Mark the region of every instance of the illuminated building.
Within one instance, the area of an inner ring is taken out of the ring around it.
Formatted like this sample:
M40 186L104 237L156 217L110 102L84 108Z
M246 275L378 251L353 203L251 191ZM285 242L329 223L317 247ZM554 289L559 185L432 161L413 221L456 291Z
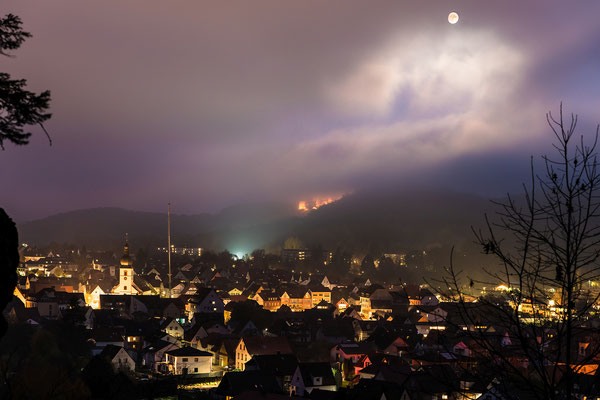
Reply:
M309 251L305 249L284 249L281 253L281 259L286 262L303 261L308 258L309 254Z
M194 256L198 256L198 257L202 255L202 248L190 247L175 247L175 245L171 245L171 254L186 255ZM166 253L168 252L168 247L158 247L157 250Z
M143 291L134 283L134 273L132 260L129 254L129 248L127 240L124 247L124 253L120 261L119 276L119 283L112 291L113 294L129 295L133 295L142 294Z

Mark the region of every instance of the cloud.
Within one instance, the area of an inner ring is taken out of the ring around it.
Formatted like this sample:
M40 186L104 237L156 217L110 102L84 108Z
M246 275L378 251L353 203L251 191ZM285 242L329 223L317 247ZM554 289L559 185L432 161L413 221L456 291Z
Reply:
M395 38L374 54L359 62L354 68L330 85L326 93L337 108L351 115L361 114L383 116L391 111L399 95L408 98L409 112L425 115L437 112L453 112L469 109L476 103L495 101L495 98L506 99L520 82L526 60L520 49L503 42L491 32L457 28L457 32L450 32L445 36L420 35L416 38L403 36Z
M505 150L543 132L543 111L535 101L524 105L521 78L528 67L528 60L519 48L504 41L490 32L464 29L440 38L424 35L417 39L395 38L329 87L329 98L340 112L369 117L369 122L326 132L311 140L299 143L285 155L287 164L309 176L329 176L332 181L351 175L397 171L416 171L425 167L449 162L466 155ZM538 114L537 121L532 121L531 116Z

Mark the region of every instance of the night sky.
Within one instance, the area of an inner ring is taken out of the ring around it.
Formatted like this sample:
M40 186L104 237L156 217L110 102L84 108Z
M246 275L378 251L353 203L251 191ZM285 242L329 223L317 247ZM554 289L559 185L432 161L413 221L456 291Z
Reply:
M566 111L579 113L581 133L591 133L600 118L600 1L400 1L304 0L244 1L2 0L1 14L17 13L33 36L10 58L0 58L0 70L28 79L30 90L52 90L52 119L46 124L55 144L51 147L38 129L27 147L9 145L0 155L0 203L19 221L79 208L113 206L141 210L164 211L169 200L177 213L211 212L236 203L271 201L296 201L360 190L415 185L428 185L493 196L518 189L527 172L529 156L548 152L552 137L544 119L546 111L557 111L562 100ZM461 16L457 25L449 25L447 15L454 10Z

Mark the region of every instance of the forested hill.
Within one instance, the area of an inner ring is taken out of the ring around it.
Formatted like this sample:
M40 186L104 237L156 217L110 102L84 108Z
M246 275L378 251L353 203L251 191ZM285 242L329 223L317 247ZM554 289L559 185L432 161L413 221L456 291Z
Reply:
M461 251L471 249L473 240L471 226L482 226L484 212L491 212L492 206L489 200L476 196L450 192L420 190L400 191L393 193L361 192L346 196L338 201L302 215L292 206L276 204L247 205L228 208L217 214L172 215L173 242L179 246L193 246L242 252L249 252L256 248L278 249L288 237L296 237L306 247L320 246L332 249L340 247L356 254L405 251L411 249L429 249L457 247ZM166 246L167 214L134 211L115 208L95 208L64 213L18 225L22 241L43 246L52 242L86 245L91 248L104 248L119 245L127 231L133 247Z

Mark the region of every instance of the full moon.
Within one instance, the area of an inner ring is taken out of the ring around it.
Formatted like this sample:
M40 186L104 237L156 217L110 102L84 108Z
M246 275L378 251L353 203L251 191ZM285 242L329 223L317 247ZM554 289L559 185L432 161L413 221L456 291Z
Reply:
M459 19L459 15L455 12L451 12L448 16L448 22L451 24L455 24L457 23Z

